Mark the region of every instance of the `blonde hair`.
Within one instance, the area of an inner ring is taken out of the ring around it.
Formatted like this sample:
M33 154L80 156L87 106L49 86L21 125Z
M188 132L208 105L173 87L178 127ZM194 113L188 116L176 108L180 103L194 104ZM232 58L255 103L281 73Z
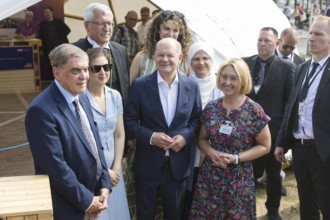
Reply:
M232 66L234 69L237 75L240 82L240 94L247 94L251 92L252 86L252 81L250 72L249 68L243 59L239 58L229 58L231 59L227 59L219 68L217 72L217 87L220 88L220 80L221 74L224 68L228 66Z

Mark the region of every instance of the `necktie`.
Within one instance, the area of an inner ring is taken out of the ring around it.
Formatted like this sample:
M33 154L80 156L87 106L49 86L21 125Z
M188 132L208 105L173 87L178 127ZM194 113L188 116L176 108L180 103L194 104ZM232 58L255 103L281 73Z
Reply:
M75 109L77 119L88 142L93 155L96 159L97 167L97 172L96 177L98 180L100 176L102 171L102 167L99 156L98 151L95 140L91 131L87 123L89 123L87 117L83 114L80 111L79 104L77 99L76 98L73 102Z
M261 64L261 65L258 76L258 80L257 85L261 85L264 80L265 70L266 64L268 63L264 62L259 63Z
M282 58L286 60L290 59L289 58L288 56L283 56Z
M296 110L294 120L294 130L296 130L298 129L299 113L298 114L299 103L304 101L307 96L309 87L310 87L310 80L313 76L314 75L319 64L315 62L311 65L313 65L311 72L307 75L304 83L302 87L301 88L300 92L298 96L296 107Z
M308 90L310 86L309 84L310 80L313 76L314 75L319 64L315 62L311 65L313 65L311 72L307 75L304 83L299 94L298 99L299 102L303 101L306 97L308 92Z

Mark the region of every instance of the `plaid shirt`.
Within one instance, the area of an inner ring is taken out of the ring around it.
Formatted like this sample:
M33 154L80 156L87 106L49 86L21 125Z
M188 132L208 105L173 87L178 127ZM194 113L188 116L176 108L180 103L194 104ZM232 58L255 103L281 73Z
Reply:
M138 49L139 41L137 32L133 29L132 28L133 33L131 36L128 28L124 25L121 26L119 26L115 29L113 34L111 40L116 42L126 47L128 57L130 58L134 58L134 57L138 51Z

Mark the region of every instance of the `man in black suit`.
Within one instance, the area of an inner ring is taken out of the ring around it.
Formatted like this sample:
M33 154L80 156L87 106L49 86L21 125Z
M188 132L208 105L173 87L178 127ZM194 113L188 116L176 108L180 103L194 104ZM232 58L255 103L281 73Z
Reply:
M296 65L275 55L275 50L278 45L278 33L273 27L263 27L259 33L258 42L257 44L258 54L250 57L243 58L249 66L254 85L254 88L248 96L262 106L267 114L271 119L269 126L272 138L272 147L270 153L262 157L261 160L265 168L267 176L267 184L266 188L267 194L267 200L265 204L268 211L268 215L269 219L281 219L278 210L280 205L281 195L281 178L280 174L281 168L281 164L276 159L273 153L275 149L275 141L280 128L293 83L294 74L296 67Z
M289 27L290 28L285 28L281 33L280 35L279 44L275 52L276 55L284 59L292 62L296 64L297 67L306 60L305 59L305 58L300 56L295 53L294 52L295 48L299 41L299 34L297 30L293 28ZM287 191L283 185L282 183L281 190L282 196L286 196L287 195Z
M130 84L129 79L129 68L128 59L125 47L115 42L110 41L113 31L114 26L113 19L113 15L109 7L103 4L97 3L90 3L86 8L84 14L84 26L87 33L87 37L79 40L73 43L75 45L86 51L90 48L97 47L101 47L110 50L111 56L113 60L113 65L111 77L108 83L110 87L119 91L122 97L123 103L125 105L127 97L128 89Z
M292 91L281 128L276 143L275 157L278 161L284 162L284 153L287 149L292 148L293 160L293 169L296 178L300 203L300 216L302 220L307 219L320 219L320 210L324 219L330 219L330 211L329 207L330 201L330 140L329 136L330 132L330 119L329 115L330 109L330 64L329 60L330 50L330 17L318 16L312 25L309 34L309 50L312 54L312 58L299 66L296 72L295 84Z
M299 41L299 35L298 31L293 28L289 27L291 28L286 28L281 32L278 46L275 52L276 55L282 58L292 62L296 64L297 67L306 60L304 59L306 58L297 55L294 51L295 48Z

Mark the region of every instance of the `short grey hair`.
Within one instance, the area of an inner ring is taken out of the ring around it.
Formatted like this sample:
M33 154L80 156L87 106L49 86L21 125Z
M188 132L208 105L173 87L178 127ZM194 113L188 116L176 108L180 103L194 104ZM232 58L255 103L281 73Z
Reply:
M113 17L113 14L109 6L99 3L90 3L86 8L84 14L84 21L90 21L94 19L94 13L99 12L103 13L105 15L109 15Z
M64 65L72 58L78 58L82 57L88 59L87 53L78 47L71 44L65 43L66 44L62 44L56 47L50 52L49 57L52 67L60 67Z

